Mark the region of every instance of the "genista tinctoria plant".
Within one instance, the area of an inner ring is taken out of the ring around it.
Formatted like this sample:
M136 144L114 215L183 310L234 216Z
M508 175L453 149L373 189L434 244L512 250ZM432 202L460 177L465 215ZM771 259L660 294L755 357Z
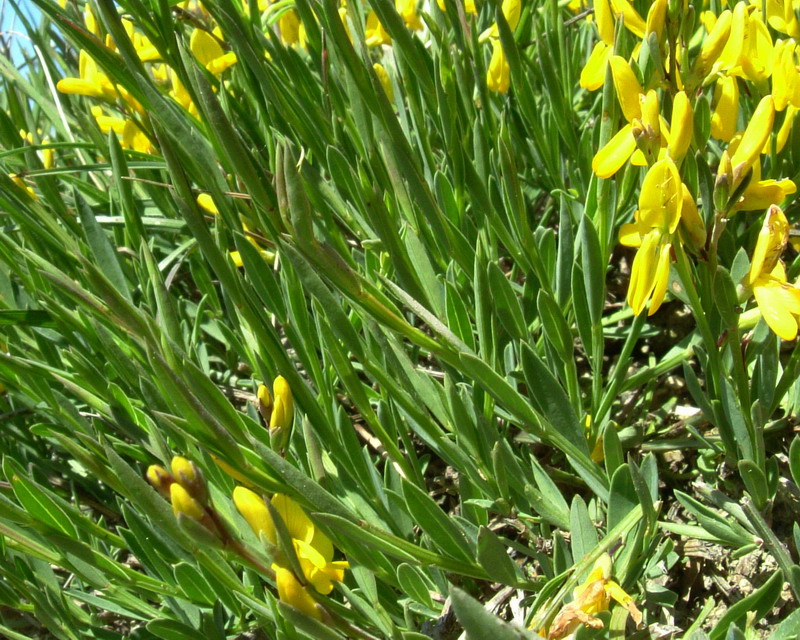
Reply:
M794 433L800 388L796 181L800 150L794 119L800 106L796 2L641 0L553 1L263 0L36 0L3 10L4 48L0 58L0 384L3 424L0 500L0 636L12 638L371 640L570 638L788 638L798 629L800 440Z

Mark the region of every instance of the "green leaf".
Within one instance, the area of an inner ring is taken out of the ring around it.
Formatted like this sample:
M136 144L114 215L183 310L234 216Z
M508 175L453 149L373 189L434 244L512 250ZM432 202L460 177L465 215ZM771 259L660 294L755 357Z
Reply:
M329 624L326 624L304 614L293 607L283 602L278 602L278 608L282 616L294 626L316 640L345 640L345 637Z
M397 576L398 582L403 593L424 606L432 609L433 603L430 593L430 587L423 576L422 570L406 563L401 563L397 569Z
M457 587L450 585L450 595L455 613L465 632L468 640L523 640L532 639L534 635L505 622L486 610L482 604Z
M437 505L429 495L403 478L402 483L403 496L410 514L423 531L429 535L433 543L445 553L452 555L466 562L473 562L475 555L474 551L456 522Z
M495 262L490 262L487 267L488 284L492 294L496 315L509 334L518 340L525 340L528 336L527 328L519 302L508 279Z
M516 585L519 581L520 575L517 567L508 555L508 550L495 533L486 527L482 525L479 530L477 552L478 561L493 581L508 585Z
M114 286L127 300L131 302L131 297L129 287L114 249L97 221L93 212L77 190L73 190L73 197L83 226L87 241L96 265Z
M42 310L4 309L0 311L0 325L23 326L54 327L58 325L49 312Z
M154 635L165 640L197 640L198 634L197 630L181 622L175 620L163 619L159 619L147 623L146 628Z

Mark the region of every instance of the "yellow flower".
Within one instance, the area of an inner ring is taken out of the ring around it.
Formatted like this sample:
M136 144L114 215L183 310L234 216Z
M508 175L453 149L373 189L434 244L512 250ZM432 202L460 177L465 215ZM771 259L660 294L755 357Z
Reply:
M642 127L642 108L640 97L644 92L628 62L620 56L612 56L610 62L615 89L624 117L628 121L594 157L592 163L593 172L599 177L608 178L612 176L633 156L632 163L638 166L643 166L647 164L644 154L637 150L637 141L634 135L634 126ZM652 97L651 102L656 98Z
M394 102L394 96L392 84L387 71L380 63L374 63L373 68L384 91L389 101L390 102Z
M182 83L178 75L170 67L169 72L171 87L169 94L176 102L190 113L193 117L199 117L199 114L195 105L188 91Z
M196 201L199 206L206 211L214 215L219 215L218 209L211 195L207 193L203 193L197 196Z
M729 141L735 135L737 126L739 103L739 92L737 80L734 76L723 76L716 83L713 102L714 110L711 120L711 135L718 140Z
M754 82L763 81L771 75L773 63L773 49L772 40L767 26L762 19L761 11L754 6L744 2L739 2L734 8L731 22L730 33L725 46L719 56L720 68L729 74L746 78Z
M216 37L205 30L195 28L190 38L190 50L201 65L214 75L218 75L237 62L236 54L233 52L225 52Z
M603 554L597 561L586 580L573 590L573 600L561 609L549 629L547 639L558 640L576 631L581 624L593 628L602 628L603 623L595 614L608 610L612 599L626 608L637 625L641 622L642 616L632 599L617 583L610 579L611 573L611 559L608 554Z
M278 591L279 599L305 614L318 620L322 620L322 617L320 609L305 587L303 587L291 571L281 567L276 567L276 582Z
M522 4L521 0L503 0L501 8L502 13L507 22L510 29L513 32L519 22ZM479 42L484 42L490 38L499 38L499 32L496 22L492 26L480 34L479 38Z
M80 50L79 57L79 78L62 78L57 84L57 90L63 93L87 96L109 101L115 101L119 94L106 75L98 70L96 62L85 50Z
M599 89L604 83L607 65L613 54L614 36L614 24L609 0L594 0L594 15L600 39L595 45L586 64L582 70L580 78L580 86L591 91Z
M685 155L691 143L693 135L693 126L694 120L692 107L685 92L681 91L675 95L673 102L672 113L670 124L670 139L667 147L667 151L669 155L675 162L679 162Z
M684 196L682 183L676 166L670 158L665 158L655 163L648 171L643 182L634 223L623 225L620 230L620 242L625 246L639 246L631 268L631 281L629 285L627 300L636 315L640 314L649 300L649 316L657 311L666 295L671 257L672 239L681 218Z
M757 241L747 278L747 282L752 289L759 311L770 328L783 340L794 340L797 335L800 318L800 289L789 284L786 277L785 269L780 257L788 241L788 222L780 207L773 205L768 211Z
M42 163L44 169L48 169L53 167L54 165L55 154L54 149L46 149L36 152ZM31 145L35 145L33 134L24 130L20 130L20 137L26 142ZM49 144L49 140L45 137L41 142L42 146ZM41 135L41 129L37 132Z
M306 36L305 29L297 13L294 9L289 9L282 14L279 20L279 30L282 42L286 45L304 48L306 43Z
M767 95L760 101L749 122L735 151L730 157L734 187L738 185L761 154L770 135L774 121L775 109L772 95Z
M615 15L622 18L624 22L624 26L641 40L645 36L646 24L640 14L636 11L631 3L627 0L611 0L612 9Z
M487 72L487 86L489 90L501 93L507 93L510 87L510 68L506 60L504 51L499 40L492 39L493 50L492 55Z
M182 514L195 520L199 521L203 520L206 514L201 504L191 496L187 490L180 484L176 482L170 486L170 496L174 514L177 517Z
M21 189L33 200L38 200L38 197L34 190L28 185L25 182L21 176L18 174L9 173L8 175L11 180Z
M233 492L233 498L236 508L245 519L253 531L257 536L264 535L272 544L276 544L276 535L274 525L263 499L253 491L241 486L237 486Z
M174 481L174 480L168 471L159 465L152 465L147 468L146 477L149 483L166 499L170 499L170 488Z
M773 179L761 180L761 169L760 162L756 161L752 167L752 176L739 201L732 207L732 211L758 211L766 209L772 205L780 205L787 196L796 192L796 185L792 180L788 179L777 180Z
M273 390L274 396L273 407L270 419L270 430L284 428L288 428L292 425L293 415L293 398L291 390L286 380L282 376L278 376L273 382Z
M772 78L772 92L776 111L781 111L790 104L796 107L800 107L800 73L797 68L795 60L795 53L796 43L792 40L779 40L775 45L774 51L775 57L775 63Z
M384 28L377 15L374 10L370 10L366 20L365 33L366 42L367 46L372 47L387 44L391 44L391 38Z
M205 480L201 471L193 462L185 458L178 456L174 456L171 462L171 469L172 475L177 483L190 494L192 498L203 504L207 502L208 491Z
M477 15L477 11L475 3L475 0L465 0L464 5L465 13L473 15ZM444 12L446 4L445 5L445 0L437 0L437 4L440 10Z
M334 549L330 539L320 530L313 523L298 504L283 494L275 494L270 502L280 515L289 535L292 539L294 550L303 571L304 580L312 584L319 593L326 594L332 590L334 582L344 580L344 570L350 566L347 561L333 561ZM233 497L235 505L257 536L263 535L273 545L277 544L277 534L268 510L263 500L258 494L243 487L237 487L234 491ZM272 565L277 569L281 565Z
M694 63L693 69L694 75L701 80L708 75L727 44L731 29L732 15L731 11L726 9L715 20L713 24L704 23L708 32L707 37L703 39L700 52ZM705 12L710 13L713 17L713 12Z
M417 13L417 0L395 0L395 6L396 10L403 19L407 27L414 30L421 30L423 25Z

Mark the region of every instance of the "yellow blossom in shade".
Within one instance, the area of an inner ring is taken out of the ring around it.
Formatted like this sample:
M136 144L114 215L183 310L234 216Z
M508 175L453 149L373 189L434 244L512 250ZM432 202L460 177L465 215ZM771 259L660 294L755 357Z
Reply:
M57 84L57 90L62 93L80 95L109 101L113 101L118 97L118 93L106 75L98 70L96 62L84 49L79 52L79 78L62 78Z
M783 340L794 340L797 336L800 313L800 289L789 284L786 277L785 269L780 257L788 241L788 221L779 206L771 206L768 212L758 238L751 263L751 268L746 279L753 292L759 311L770 328Z
M379 63L374 63L373 68L384 91L390 103L394 101L394 94L392 85L387 70Z
M289 570L281 567L276 567L276 582L278 591L279 599L305 614L318 620L323 619L320 610L306 588L302 586L293 573Z
M475 3L475 0L465 0L464 5L465 13L473 15L477 15L477 11ZM444 12L446 8L445 0L437 0L437 4L440 10Z
M171 68L169 72L171 87L169 94L177 103L195 117L198 117L198 111L188 91L180 80L179 76Z
M377 15L374 10L370 10L367 16L365 30L366 45L371 47L391 44L391 38L384 28Z
M679 230L680 230L681 239L689 241L690 245L697 249L701 249L706 243L707 234L704 222L699 213L696 200L684 183L682 186L682 203Z
M513 32L519 22L521 14L522 0L503 0L501 8L502 13L508 24L510 30ZM492 26L480 34L479 39L481 43L491 38L499 38L499 32L496 22Z
M694 119L692 107L685 92L681 91L676 94L673 101L672 114L670 125L670 139L667 147L667 151L669 155L675 162L679 162L686 154L691 143L693 135L693 127Z
M635 10L632 4L627 0L611 0L611 5L613 13L623 19L625 27L640 39L645 37L646 23L639 13Z
M238 481L248 486L252 486L247 477L223 460L212 454L211 456L216 465L228 475Z
M279 31L282 42L286 45L304 48L306 43L305 29L297 13L294 9L289 9L282 14L279 20Z
M559 640L573 633L582 625L598 629L603 627L603 622L595 615L609 609L612 599L623 606L637 625L642 621L642 615L631 597L615 582L611 579L611 557L604 553L597 561L585 581L573 590L573 598L571 602L563 606L551 624L547 634L548 640Z
M510 87L510 68L506 60L504 51L499 40L493 38L492 43L493 48L492 55L487 72L487 86L489 90L500 93L507 93Z
M395 7L397 11L403 19L407 27L414 30L421 30L423 25L417 13L417 0L395 0Z
M168 471L159 465L152 465L147 468L146 477L149 483L166 499L170 499L170 488L174 480Z
M737 80L732 76L723 76L717 81L714 94L714 109L711 120L711 136L719 140L728 141L735 135L737 126L739 102L739 92Z
M760 101L749 122L735 151L730 158L732 169L733 182L736 186L746 174L762 152L772 130L775 114L774 102L771 95L767 95Z
M199 521L204 518L205 512L201 504L191 496L187 490L179 483L175 482L170 487L170 498L174 513L176 517L182 514L195 520Z
M225 52L217 39L211 34L204 29L194 29L190 38L190 50L201 65L214 75L218 75L237 62L236 54L232 52Z
M9 173L8 176L13 181L15 185L21 189L33 200L38 200L38 197L34 190L27 184L25 182L22 177L18 174Z
M207 193L202 193L197 196L196 201L199 206L206 211L214 215L219 215L218 209L211 195Z
M44 149L36 152L42 163L43 168L48 169L54 167L55 154L53 149ZM20 130L20 137L26 142L31 145L36 144L32 133L24 130ZM49 144L49 139L43 138L41 144L44 145ZM38 133L42 133L40 129Z
M86 3L84 11L84 23L88 31L97 37L101 37L101 33L96 19L89 3Z
M695 75L702 81L711 71L713 66L717 61L726 45L731 31L732 11L725 9L713 23L704 21L708 35L703 40L699 54L694 63L693 70ZM714 16L713 12L705 12L705 14L710 13Z
M775 138L775 152L778 153L782 151L786 144L793 125L794 119L798 112L798 107L789 104L786 109L783 122ZM762 153L770 153L770 141L768 140Z
M154 154L156 150L145 133L141 129L133 120L129 119L125 121L122 133L121 146L141 153Z

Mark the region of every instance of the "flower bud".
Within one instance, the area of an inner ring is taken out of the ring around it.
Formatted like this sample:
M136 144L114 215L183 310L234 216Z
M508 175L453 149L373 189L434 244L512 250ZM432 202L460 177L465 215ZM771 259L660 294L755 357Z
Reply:
M207 487L201 470L191 461L185 458L178 456L172 458L171 466L172 474L176 482L180 484L191 496L195 500L204 505L207 501Z
M269 424L273 408L273 401L268 388L263 384L259 384L257 392L257 407L259 412L267 423Z
M199 522L204 518L205 512L201 504L193 498L183 486L175 482L170 486L170 496L174 514L177 518L181 514Z
M147 468L146 477L148 481L165 499L170 500L170 487L175 481L166 469L159 465L152 465Z
M289 386L286 380L282 376L278 376L273 383L273 389L275 396L273 409L270 418L270 430L281 428L287 428L291 427L293 418L293 397Z

